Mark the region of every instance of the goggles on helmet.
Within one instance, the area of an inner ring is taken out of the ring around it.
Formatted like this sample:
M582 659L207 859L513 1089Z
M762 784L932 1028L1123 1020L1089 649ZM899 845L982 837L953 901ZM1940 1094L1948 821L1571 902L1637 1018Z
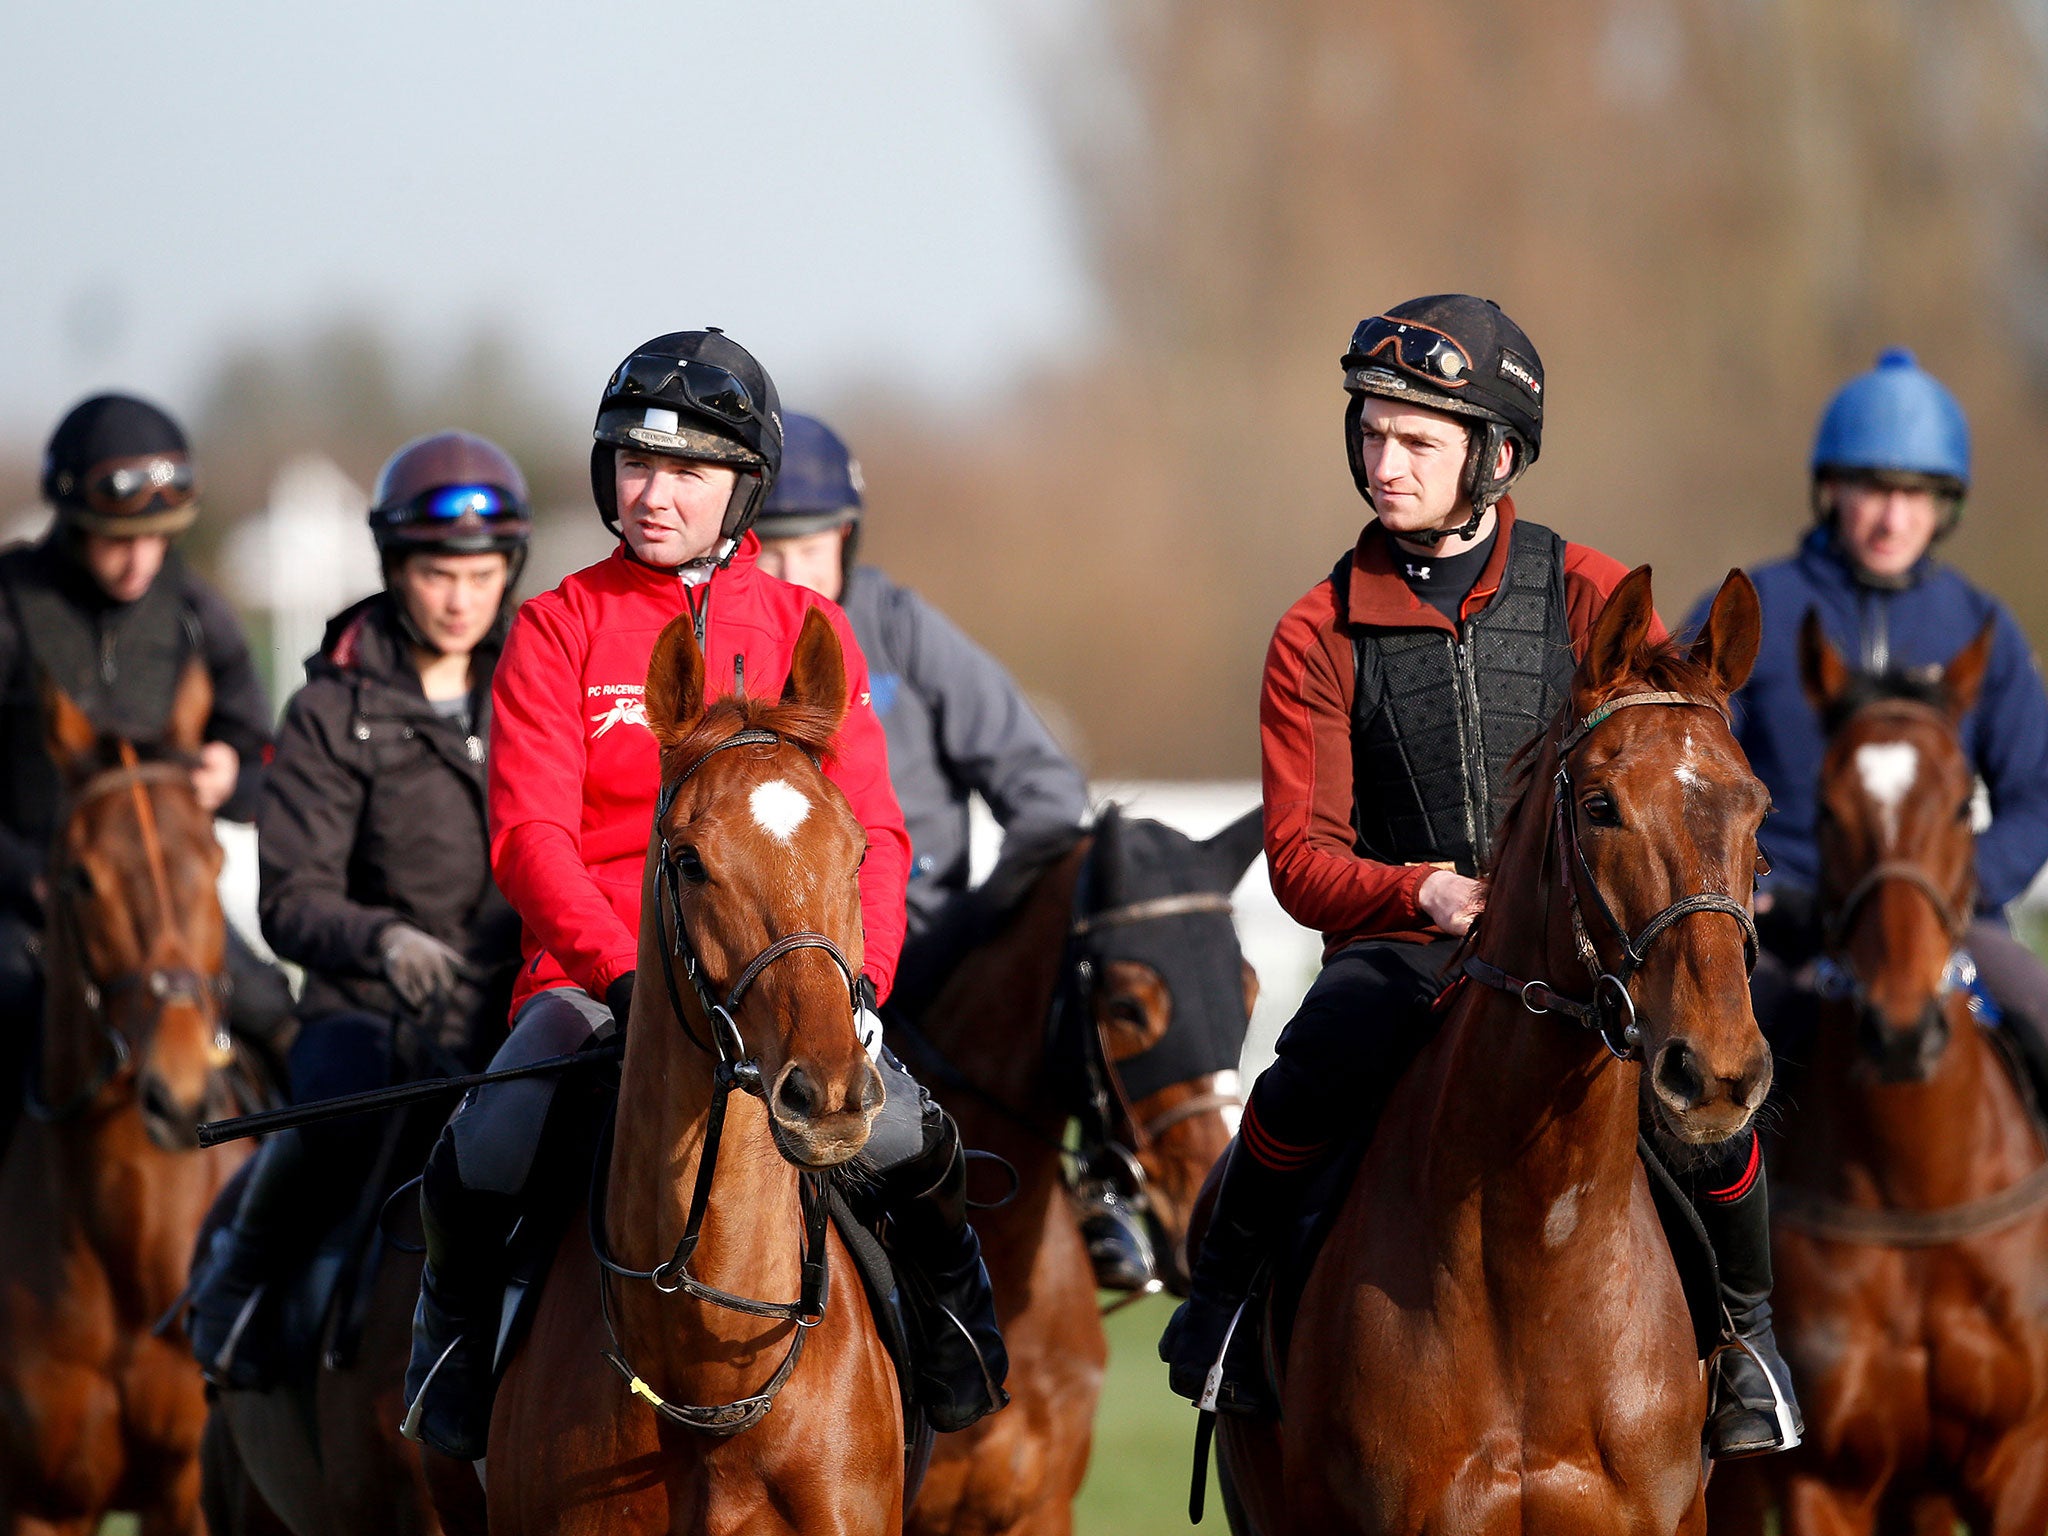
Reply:
M460 484L427 488L405 501L375 509L371 520L388 531L430 542L480 528L495 531L522 531L528 522L528 510L523 501L507 488L491 484Z
M1472 359L1462 346L1446 333L1416 321L1381 315L1360 325L1346 364L1356 366L1368 359L1390 357L1408 372L1421 375L1443 388L1461 388L1469 382L1473 369Z
M677 392L700 412L742 427L754 421L754 399L744 382L727 370L710 363L641 354L622 362L606 389L606 401L642 395L663 398Z
M191 464L180 456L151 455L128 459L106 461L86 474L78 498L90 511L113 517L130 517L154 510L170 510L186 506L194 497L195 479Z

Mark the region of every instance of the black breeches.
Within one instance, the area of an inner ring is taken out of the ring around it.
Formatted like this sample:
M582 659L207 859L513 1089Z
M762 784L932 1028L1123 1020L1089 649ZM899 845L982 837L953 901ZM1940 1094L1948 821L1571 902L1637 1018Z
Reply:
M342 1011L314 1016L302 1021L288 1058L291 1100L299 1104L378 1089L390 1085L395 1079L391 1019L365 1011ZM356 1115L305 1126L302 1133L313 1155L360 1172L372 1163L387 1124L385 1115Z

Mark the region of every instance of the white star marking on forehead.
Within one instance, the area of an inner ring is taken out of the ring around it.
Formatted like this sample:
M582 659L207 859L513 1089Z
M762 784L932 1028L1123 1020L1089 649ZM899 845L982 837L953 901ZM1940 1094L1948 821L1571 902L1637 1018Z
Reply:
M1917 748L1907 742L1868 743L1855 749L1855 764L1864 789L1878 807L1887 843L1896 841L1900 806L1917 777L1919 766Z
M811 803L804 793L785 781L779 779L762 783L754 788L750 796L749 805L756 822L778 841L787 842L810 813Z

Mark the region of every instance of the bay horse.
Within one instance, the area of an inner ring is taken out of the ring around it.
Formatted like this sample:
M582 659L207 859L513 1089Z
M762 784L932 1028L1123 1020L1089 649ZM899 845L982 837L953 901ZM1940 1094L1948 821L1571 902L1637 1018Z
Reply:
M903 1521L905 1432L897 1379L847 1251L823 1211L823 1179L861 1153L881 1102L882 1084L855 1031L854 983L863 955L857 870L865 847L861 825L820 767L848 705L842 654L831 626L816 609L807 616L780 702L731 696L706 705L703 659L687 616L667 626L652 653L645 714L660 746L662 786L645 876L636 986L612 1137L588 1221L574 1220L560 1243L528 1337L505 1373L495 1404L486 1475L489 1528L497 1536L531 1532L896 1531Z
M225 1016L225 923L216 888L223 855L190 779L213 697L206 671L194 663L177 684L164 742L146 754L127 741L103 736L62 692L46 692L47 747L59 769L67 801L47 872L46 1000L37 1059L30 1066L28 1112L0 1166L0 1530L91 1533L108 1510L136 1510L148 1535L200 1532L198 1447L206 1415L201 1374L172 1315L185 1289L193 1238L212 1199L247 1153L239 1147L198 1150L196 1125L229 1110L227 1073L233 1059Z
M1958 731L1981 686L1994 634L1989 624L1935 679L1871 679L1852 674L1810 613L1801 632L1802 679L1829 730L1820 790L1821 908L1825 926L1818 1022L1807 1069L1799 1073L1773 1164L1777 1326L1807 1411L1807 1440L1797 1452L1750 1465L1714 1497L1716 1529L1762 1529L1761 1506L1778 1501L1788 1536L1901 1527L1930 1495L1982 1533L2042 1533L2048 1521L2048 1158L2023 1098L1973 1014L1961 964L1964 933L1974 913L1973 772Z
M1110 805L1085 838L1039 872L999 930L964 956L900 1050L956 1118L967 1144L1000 1154L1017 1172L1015 1197L974 1215L1010 1359L1010 1406L960 1433L940 1436L907 1527L921 1536L1063 1536L1072 1529L1072 1503L1087 1469L1106 1352L1092 1269L1067 1189L1062 1149L1065 1127L1077 1108L1070 1075L1061 1069L1063 1008L1096 1036L1110 1133L1139 1172L1144 1212L1166 1288L1185 1294L1187 1218L1205 1175L1228 1143L1238 1099L1236 1069L1258 984L1238 948L1228 897L1261 847L1258 807L1202 843L1153 821L1128 819Z
M1725 723L1726 696L1747 678L1760 639L1757 597L1746 575L1731 571L1689 651L1656 639L1648 567L1620 582L1589 634L1565 710L1524 752L1528 775L1504 817L1486 911L1463 946L1463 977L1441 1003L1441 1027L1399 1084L1304 1287L1280 1386L1279 1420L1220 1419L1217 1434L1233 1526L1264 1532L1698 1532L1704 1528L1702 1431L1709 1403L1693 1326L1637 1149L1645 1124L1672 1156L1740 1133L1767 1094L1772 1064L1747 1000L1757 833L1769 801Z

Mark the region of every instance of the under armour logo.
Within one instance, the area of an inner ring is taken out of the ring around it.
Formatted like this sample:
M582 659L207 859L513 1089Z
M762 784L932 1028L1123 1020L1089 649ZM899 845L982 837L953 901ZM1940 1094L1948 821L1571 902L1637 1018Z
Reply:
M600 738L617 725L624 724L649 727L642 698L617 698L606 711L589 717L598 726L592 734L592 739Z
M1411 579L1426 581L1430 579L1431 567L1426 564L1418 564L1410 562L1405 565L1406 575Z

